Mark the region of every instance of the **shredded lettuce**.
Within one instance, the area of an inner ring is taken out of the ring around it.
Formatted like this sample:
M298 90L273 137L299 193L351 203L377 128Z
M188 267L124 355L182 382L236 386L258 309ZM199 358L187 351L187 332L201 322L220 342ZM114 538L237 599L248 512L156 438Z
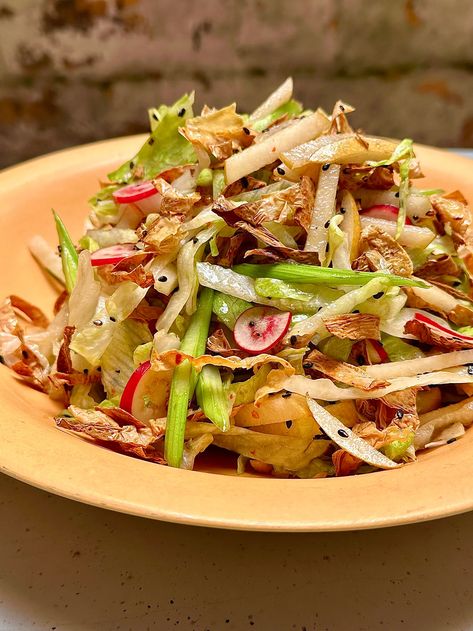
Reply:
M265 130L273 123L286 114L289 119L299 115L302 113L303 109L302 105L298 101L291 99L284 104L280 106L271 113L260 119L252 123L252 128L256 131L260 132Z
M82 249L90 251L91 253L95 251L100 247L98 243L91 236L85 235L79 239L79 245Z
M136 350L144 345L148 345L150 350L152 343L152 336L146 323L131 319L121 322L116 326L110 343L101 358L101 378L108 398L121 395L128 380L136 367L134 360Z
M213 312L221 323L228 327L230 330L234 330L235 323L238 318L243 312L252 307L252 304L244 300L216 291L214 295L213 306Z
M303 291L295 284L287 283L278 279L264 278L257 278L254 282L255 291L260 296L267 298L280 298L278 299L290 298L306 302L310 301L314 296L314 294Z
M98 246L100 248L108 247L116 244L135 243L139 240L135 231L136 230L117 228L104 228L100 229L94 229L88 230L86 236L92 239Z
M394 461L398 462L404 458L409 447L413 444L414 440L415 432L408 432L407 437L403 440L395 440L388 444L383 447L381 451L390 459Z
M385 350L388 355L390 361L400 361L420 358L426 356L420 349L397 337L384 333L382 336L382 343Z
M153 347L153 341L148 341L137 346L133 353L133 363L136 368L141 364L149 360L151 356L151 354Z
M334 336L331 336L321 341L318 346L321 352L328 356L341 361L347 361L353 345L352 341L348 339L340 339Z
M192 107L194 99L194 93L182 97L171 106L165 109L160 107L158 118L149 138L135 156L116 170L108 174L109 180L113 182L128 183L132 181L139 169L140 179L149 180L168 168L196 162L197 158L193 146L179 132L179 127L183 126L186 120L193 117Z
M213 189L213 199L217 199L222 192L226 185L224 171L222 170L213 170L213 179L212 183Z
M148 290L129 281L125 281L119 285L112 295L108 298L101 297L98 301L97 309L87 324L75 332L69 348L83 357L93 366L97 366L112 340L118 325L126 319L139 304Z
M334 293L329 288L325 291L320 290L312 297L310 301L304 302L298 300L285 298L283 299L275 299L265 298L257 294L255 287L255 281L248 276L236 272L230 269L215 265L201 262L197 264L197 272L200 284L204 286L209 287L217 291L240 299L250 303L265 304L286 311L290 311L294 313L315 313L321 307L334 300ZM336 291L335 295L340 295Z

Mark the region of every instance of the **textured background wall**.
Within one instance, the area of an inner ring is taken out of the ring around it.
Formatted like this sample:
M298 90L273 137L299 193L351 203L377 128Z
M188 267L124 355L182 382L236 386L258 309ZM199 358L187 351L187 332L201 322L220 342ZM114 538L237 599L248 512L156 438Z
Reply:
M328 109L338 96L358 107L354 123L372 132L395 136L413 135L419 141L444 146L473 146L473 1L463 0L201 0L0 0L0 165L6 165L57 148L101 138L133 133L146 128L146 106L172 100L183 92L196 88L198 103L222 104L236 98L242 111L251 109L289 73L295 78L297 96L308 105L320 104Z

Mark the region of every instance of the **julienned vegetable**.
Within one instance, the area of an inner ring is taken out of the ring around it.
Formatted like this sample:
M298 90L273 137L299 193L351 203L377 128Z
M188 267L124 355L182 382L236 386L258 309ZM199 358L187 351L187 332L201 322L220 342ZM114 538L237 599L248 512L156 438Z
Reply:
M354 108L338 100L331 112L305 110L293 97L293 84L290 78L249 115L237 112L236 104L194 112L194 95L185 95L174 104L150 109L151 135L133 157L110 173L108 182L92 197L86 232L75 245L58 215L54 213L60 252L38 235L30 243L31 251L42 267L67 288L56 300L53 321L19 296L8 296L0 310L0 354L5 364L35 387L62 402L68 413L55 419L58 426L113 447L116 451L163 465L192 468L201 451L219 448L239 455L237 469L292 478L339 476L396 468L416 459L418 452L460 440L473 422L473 262L473 215L462 195L414 185L422 175L411 140L395 141L354 132L347 118Z
M419 287L427 287L426 283L418 280L396 276L392 274L381 272L357 272L349 270L341 270L294 263L279 263L270 265L264 264L241 264L233 267L235 272L255 278L263 278L267 277L295 283L301 283L322 284L335 286L340 285L364 285L374 278L384 279L388 285Z
M74 287L77 277L78 259L78 255L70 236L66 228L57 213L53 211L54 218L59 241L59 247L62 264L62 267L66 285L66 289L70 294Z

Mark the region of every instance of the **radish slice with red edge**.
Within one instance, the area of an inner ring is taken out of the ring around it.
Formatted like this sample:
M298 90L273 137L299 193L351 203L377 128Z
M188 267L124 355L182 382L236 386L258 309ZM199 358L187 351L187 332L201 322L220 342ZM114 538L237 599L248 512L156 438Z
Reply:
M130 184L113 192L114 201L119 204L127 204L136 202L152 196L158 193L152 181L146 181L136 184Z
M360 212L363 216L394 221L397 221L398 214L399 212L399 208L393 205L387 204L378 204L380 205L375 205L361 211ZM408 216L406 219L406 225L412 225L412 223Z
M253 307L243 312L236 321L234 329L234 338L237 345L243 350L251 354L257 354L269 351L280 342L288 330L293 315L289 312L283 312L271 307Z
M439 323L420 313L415 313L414 318L415 319L427 325L432 328L434 328L443 333L453 338L473 343L473 336L465 335L452 329L442 325Z
M389 357L383 346L381 342L373 339L367 339L367 353L370 360L373 364L377 364L389 362Z
M118 244L116 245L107 247L97 250L91 254L91 262L92 266L100 266L109 264L113 265L118 263L132 254L136 252L134 244Z
M124 388L120 401L120 407L131 414L136 418L144 422L166 416L167 404L168 402L172 371L162 371L158 372L151 370L151 364L149 360L139 365L130 377Z

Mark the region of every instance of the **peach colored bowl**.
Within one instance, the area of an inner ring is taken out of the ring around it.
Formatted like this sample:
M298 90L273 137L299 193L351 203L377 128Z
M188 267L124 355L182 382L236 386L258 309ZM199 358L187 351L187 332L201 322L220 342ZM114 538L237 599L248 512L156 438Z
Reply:
M473 430L458 442L421 456L418 462L396 470L352 477L316 480L289 480L227 475L231 469L215 462L206 464L207 471L176 470L118 454L57 429L50 418L59 408L45 396L20 383L7 368L0 366L0 471L45 490L97 506L150 518L189 524L248 530L286 531L325 531L361 529L410 523L461 513L473 509ZM142 138L136 136L102 142L52 154L7 170L0 174L0 200L2 271L0 282L0 296L15 293L51 312L55 292L28 252L26 243L34 234L42 234L53 245L56 241L50 208L58 210L75 237L79 237L87 210L87 200L96 190L98 181L113 167L133 155ZM418 147L418 153L427 177L426 185L448 189L459 188L473 201L472 164L469 160L427 147Z

